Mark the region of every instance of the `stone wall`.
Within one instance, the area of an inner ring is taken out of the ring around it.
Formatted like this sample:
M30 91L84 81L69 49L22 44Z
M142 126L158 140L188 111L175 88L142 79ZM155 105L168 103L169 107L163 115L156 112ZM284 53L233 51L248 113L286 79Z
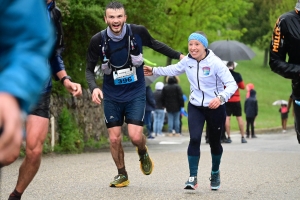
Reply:
M52 92L50 106L51 114L54 118L55 123L54 128L55 126L55 139L57 143L59 137L59 133L57 128L58 122L58 118L64 105L66 106L70 112L71 112L79 126L82 130L84 135L84 140L86 141L90 138L99 141L101 136L107 137L108 133L105 124L103 109L103 105L98 105L92 102L91 95L89 91L83 88L83 96L80 98L75 98L71 96L73 95L60 96ZM50 122L49 132L51 132L53 126Z

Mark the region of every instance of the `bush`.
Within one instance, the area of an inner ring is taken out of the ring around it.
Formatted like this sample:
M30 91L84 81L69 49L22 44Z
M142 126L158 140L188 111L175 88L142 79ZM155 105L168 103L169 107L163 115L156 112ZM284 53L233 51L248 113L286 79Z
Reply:
M73 117L69 111L66 107L63 107L63 108L58 120L59 138L59 144L55 146L55 152L72 153L80 153L82 152L84 147L83 136Z

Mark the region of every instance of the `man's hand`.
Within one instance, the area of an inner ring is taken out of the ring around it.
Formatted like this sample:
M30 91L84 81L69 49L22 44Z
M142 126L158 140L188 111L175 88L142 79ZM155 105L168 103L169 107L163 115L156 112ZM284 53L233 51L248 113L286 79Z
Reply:
M80 84L72 82L68 79L65 79L64 84L65 88L74 96L76 97L80 97L82 94L82 89Z
M215 97L215 98L211 100L208 107L211 109L217 109L221 104L221 100L217 97Z
M144 74L145 76L149 76L153 75L152 68L152 67L144 65L143 70L144 70Z
M100 105L101 103L102 98L103 100L103 95L102 91L98 88L96 88L93 90L92 97L92 101L95 103Z
M16 98L7 93L0 93L0 127L4 129L0 137L0 164L4 164L2 159L3 159L9 155L4 155L2 154L12 153L11 148L12 150L12 148L18 152L20 149L21 144L22 140L22 122L20 106L19 105Z
M186 55L181 54L179 59L182 60L185 56Z

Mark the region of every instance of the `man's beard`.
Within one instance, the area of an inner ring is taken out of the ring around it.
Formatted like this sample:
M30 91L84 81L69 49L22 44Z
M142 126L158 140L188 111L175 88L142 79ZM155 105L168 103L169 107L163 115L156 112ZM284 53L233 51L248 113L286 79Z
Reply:
M118 35L122 33L123 25L124 27L125 22L124 22L122 23L121 23L120 27L119 25L120 28L118 32L115 32L115 27L114 29L113 25L109 24L109 26L111 30L114 34Z

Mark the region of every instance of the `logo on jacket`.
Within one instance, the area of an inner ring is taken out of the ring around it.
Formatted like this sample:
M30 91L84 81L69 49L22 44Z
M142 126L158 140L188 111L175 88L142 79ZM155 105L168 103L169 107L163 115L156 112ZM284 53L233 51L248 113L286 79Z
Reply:
M204 67L202 68L203 72L203 75L208 76L210 73L210 67Z
M281 36L280 29L280 22L282 22L278 19L276 22L273 32L272 41L272 47L273 45L272 51L274 52L278 52L278 49L280 45Z

